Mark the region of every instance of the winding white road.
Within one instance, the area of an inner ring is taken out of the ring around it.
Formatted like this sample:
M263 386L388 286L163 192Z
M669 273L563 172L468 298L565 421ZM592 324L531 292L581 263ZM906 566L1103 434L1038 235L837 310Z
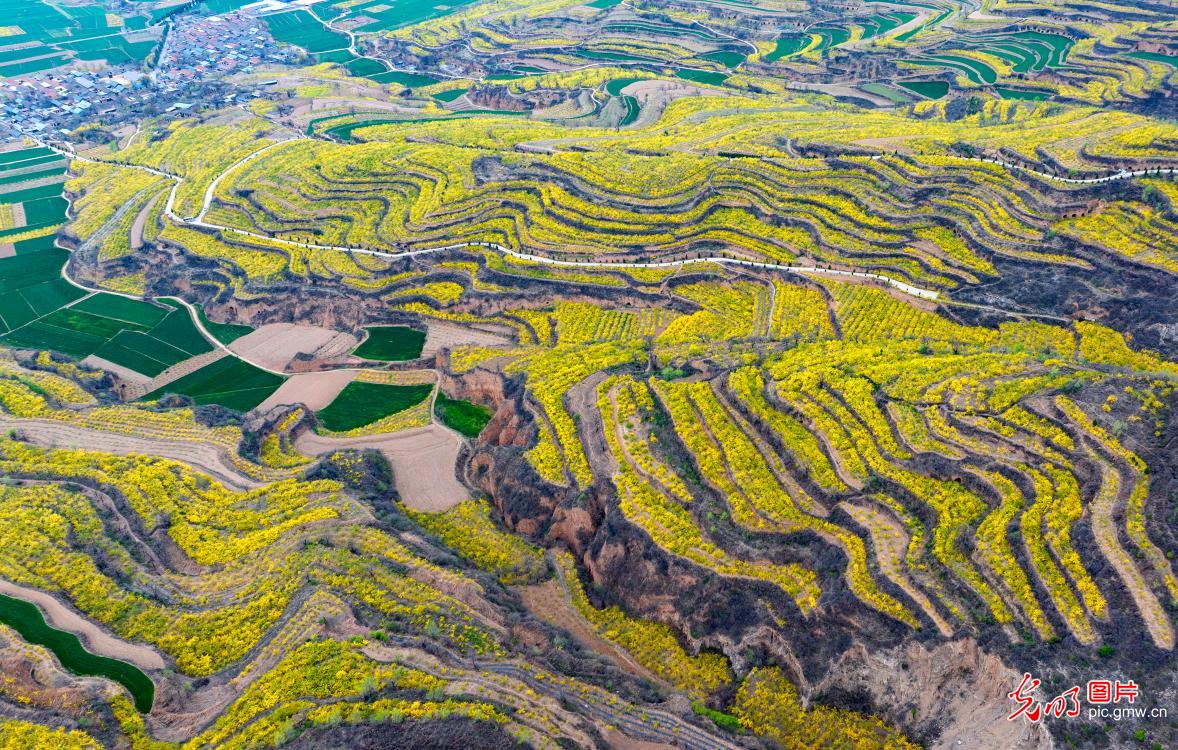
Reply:
M789 273L831 275L866 279L878 281L909 295L926 300L938 300L939 292L913 285L886 275L869 272L767 262L715 256L691 259L647 262L613 261L579 261L563 260L527 253L495 243L466 242L399 252L298 242L208 222L205 218L214 198L216 188L228 174L272 149L303 138L292 138L269 144L240 159L221 172L205 189L200 213L193 217L181 217L174 212L175 192L184 179L180 176L141 165L114 162L126 167L137 169L174 180L165 208L166 215L177 224L252 238L278 244L312 250L336 251L369 255L390 259L401 259L440 253L470 247L480 247L494 250L508 257L552 266L601 269L649 268L675 268L697 263L713 263ZM1099 178L1075 178L1061 177L1000 160L974 157L964 160L997 165L1008 170L1024 172L1047 180L1068 184L1100 184L1141 177L1151 174L1176 174L1178 169L1164 168L1153 170L1122 170ZM100 161L77 155L72 149L41 142L43 146L67 158L93 164ZM885 155L875 155L872 159L882 159Z

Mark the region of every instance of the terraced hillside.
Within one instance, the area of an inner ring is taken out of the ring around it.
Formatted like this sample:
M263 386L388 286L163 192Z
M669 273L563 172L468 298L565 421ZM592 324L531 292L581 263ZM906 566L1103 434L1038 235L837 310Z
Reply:
M132 101L71 132L23 123L0 157L0 747L355 748L1117 748L1178 746L1168 708L1176 683L1178 435L1178 131L1174 119L1174 10L1160 3L873 3L626 1L323 2L293 6L210 0L96 14L71 7L37 45L128 36L150 13L153 35L176 17L243 13L299 53L219 79L215 95L146 112ZM1042 680L1039 699L1050 698L1095 679L1133 680L1147 717L1010 719L1012 691L1026 672ZM17 57L33 49L25 19L8 36Z

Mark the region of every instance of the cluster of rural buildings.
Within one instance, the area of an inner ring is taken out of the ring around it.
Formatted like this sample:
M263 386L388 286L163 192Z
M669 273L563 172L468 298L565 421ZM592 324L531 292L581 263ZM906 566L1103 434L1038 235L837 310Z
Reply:
M240 12L223 15L181 15L174 18L153 66L145 70L138 64L110 66L103 69L64 67L0 81L0 139L15 135L43 135L70 130L90 121L110 125L189 106L193 102L230 104L250 98L249 92L222 84L220 79L229 74L248 72L263 64L291 62L300 55L299 51L275 43L263 21Z

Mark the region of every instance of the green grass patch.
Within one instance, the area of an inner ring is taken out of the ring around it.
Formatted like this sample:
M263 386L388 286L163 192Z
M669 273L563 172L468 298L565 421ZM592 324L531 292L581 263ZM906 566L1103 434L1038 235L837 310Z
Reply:
M632 96L623 96L622 101L625 108L625 112L618 126L623 127L629 125L637 119L640 113L640 107L636 98Z
M41 252L0 259L0 293L20 289L55 278L59 278L61 270L69 256L69 252L58 248Z
M950 87L949 83L942 81L915 81L911 82L899 82L898 85L914 92L928 99L939 99L947 95Z
M698 58L716 62L727 68L734 69L743 64L747 56L744 54L731 50L721 50L701 55Z
M52 251L57 249L54 244L56 238L52 235L47 236L38 237L17 241L14 245L14 249L17 255L35 253L48 250Z
M720 86L728 77L729 74L709 71L704 71L693 69L680 69L676 71L676 77L686 80L702 84Z
M64 174L67 161L55 154L51 153L46 156L37 156L13 162L0 162L0 174L5 174L19 170L39 166L52 167L54 171Z
M41 320L36 320L5 335L2 339L6 345L21 348L56 351L77 358L83 358L93 353L106 341L104 337L81 331L51 325Z
M463 400L450 398L439 391L435 404L435 413L440 421L447 426L469 437L477 437L489 421L493 415L488 407Z
M1005 60L1012 64L1012 71L1016 73L1024 73L1036 69L1040 69L1043 65L1037 65L1040 59L1034 52L1020 45L1010 44L998 44L989 46L979 46L977 49ZM1042 60L1045 65L1046 58Z
M160 323L148 332L151 336L192 355L196 355L212 351L213 346L194 324L188 309L176 303L166 301L171 306L177 307L173 312L169 313Z
M439 80L426 75L393 70L367 76L372 80L384 84L396 84L408 88L416 88L431 85L439 82ZM465 94L465 89L461 91Z
M826 49L835 47L849 40L851 34L849 29L838 27L815 27L810 29L810 33L818 34L823 37L824 42L818 49Z
M155 377L169 367L188 359L190 354L156 338L138 331L120 331L93 353L97 356L115 364L123 366L150 377Z
M805 47L809 39L808 35L799 35L795 34L778 39L774 50L764 57L766 62L772 63L784 58L787 58L797 53Z
M995 91L1004 99L1013 100L1018 100L1041 101L1048 99L1050 95L1046 92L1022 90L1003 87L995 87Z
M990 67L978 61L965 57L949 55L935 55L925 59L917 59L905 61L916 65L941 67L953 69L962 73L973 82L979 84L993 84L997 79L997 73Z
M21 162L30 160L57 156L52 150L42 147L31 147L33 148L11 150L11 151L0 152L0 165L3 165L6 169L19 167Z
M45 315L83 296L85 292L59 277L57 277L19 290L22 296L36 312L38 316Z
M1165 63L1174 67L1178 67L1178 56L1167 55L1165 54L1140 51L1127 53L1129 57L1145 60Z
M938 25L950 16L953 11L949 10L941 13L932 19L896 36L895 40L901 42L905 42L909 41L918 34L927 29L930 29ZM911 5L917 5L917 7L925 7L932 8L935 6L928 6L912 3L908 3Z
M92 314L70 307L57 310L45 316L42 320L46 324L94 335L107 340L123 330L132 330L147 331L150 327L142 325Z
M66 200L58 195L46 198L24 202L24 210L27 223L25 229L60 224L65 221L68 204ZM61 183L45 186L45 187L55 189L59 195L61 191ZM0 202L8 197L0 196Z
M470 90L466 88L462 88L458 89L454 89L437 93L432 95L434 99L447 103L451 102L464 95Z
M629 85L644 79L633 77L625 77L612 80L606 83L605 88L606 92L612 96L617 96L621 95L621 91Z
M303 9L287 12L265 16L264 19L274 38L278 41L297 46L309 52L324 52L330 50L345 49L349 46L348 37L343 34L331 31Z
M144 672L129 663L93 654L85 649L76 635L48 626L39 608L29 602L0 594L0 621L12 628L26 641L50 649L67 670L78 675L104 677L123 685L131 695L137 710L143 713L150 711L154 700L154 684Z
M169 314L170 310L146 302L104 293L98 293L84 299L71 306L70 309L136 324L150 329L158 324Z
M30 202L45 199L61 198L62 186L59 182L35 187L0 192L0 202L5 203Z
M265 371L233 356L226 356L145 396L143 400L155 400L167 393L175 393L189 396L198 404L218 404L227 408L243 412L248 411L263 401L285 381L283 376Z
M59 176L64 180L63 170L59 167L48 167L43 171L10 174L6 172L0 172L0 185L18 184L23 182L43 179L48 177Z
M405 326L376 326L365 328L366 338L351 352L361 358L378 361L404 361L418 358L421 354L426 334L422 331Z
M0 296L0 334L24 326L38 317L36 313L18 290Z
M368 58L356 58L346 63L346 68L351 75L359 77L371 77L388 72L387 68L382 62Z
M329 405L317 413L320 423L328 430L335 432L344 432L367 425L420 403L429 396L433 386L428 384L400 386L359 382L350 382Z
M692 706L693 712L697 715L705 717L711 720L719 727L730 732L737 733L743 733L743 728L738 719L733 715L715 710L708 707L700 701L693 701Z
M64 55L55 55L47 57L0 66L0 78L9 78L51 69L69 63L69 58Z
M1009 36L1008 39L1017 40L1032 45L1044 45L1050 50L1045 63L1046 67L1057 67L1063 64L1073 44L1072 40L1065 36L1057 34L1050 34L1032 31L1024 31Z
M885 98L896 104L900 104L912 101L912 97L890 86L879 82L862 83L859 88L868 93Z
M326 62L335 63L348 63L357 59L349 49L339 49L312 55L317 63L322 63Z

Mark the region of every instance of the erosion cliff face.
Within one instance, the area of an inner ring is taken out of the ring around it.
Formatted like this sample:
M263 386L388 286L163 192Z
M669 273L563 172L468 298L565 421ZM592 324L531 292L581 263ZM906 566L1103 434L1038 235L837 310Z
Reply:
M814 695L854 708L857 696L866 698L870 707L892 722L906 727L913 737L926 739L928 748L1007 748L1011 750L1047 750L1056 746L1045 726L1020 720L1007 721L1012 705L1007 695L1022 677L1021 673L1004 663L999 657L983 650L974 639L968 637L936 645L909 642L893 648L871 651L857 643L836 660L825 677L814 686Z

